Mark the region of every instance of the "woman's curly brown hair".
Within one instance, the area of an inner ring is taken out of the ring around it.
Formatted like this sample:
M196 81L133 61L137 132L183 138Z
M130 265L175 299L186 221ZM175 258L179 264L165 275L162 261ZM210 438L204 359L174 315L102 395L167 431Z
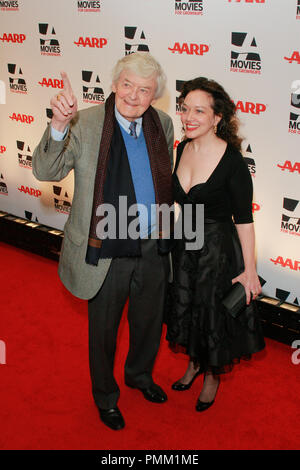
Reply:
M179 98L179 103L181 104L186 96L192 91L199 90L205 91L211 95L213 99L212 109L216 115L223 116L218 124L216 135L239 150L241 150L241 143L243 139L238 134L239 123L236 114L236 107L232 100L222 86L212 79L208 79L205 77L199 77L185 82L182 88L180 97Z

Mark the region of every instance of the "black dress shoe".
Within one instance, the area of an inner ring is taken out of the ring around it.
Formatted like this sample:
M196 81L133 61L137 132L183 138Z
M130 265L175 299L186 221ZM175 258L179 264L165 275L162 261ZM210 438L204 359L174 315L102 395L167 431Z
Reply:
M201 412L206 410L213 405L213 404L215 400L214 400L210 402L203 402L198 399L196 405L196 411Z
M109 409L104 409L98 408L99 410L100 417L104 424L110 428L114 430L119 430L123 428L124 428L125 424L123 417L118 407L113 408Z
M132 388L136 388L142 392L145 398L149 401L156 403L162 403L166 401L167 401L167 397L166 393L156 384L154 383L145 388L135 387L129 384L127 384L128 386Z
M188 384L184 384L179 380L172 384L172 389L178 391L184 391L189 389L193 383L194 381L202 372L201 370L200 370L196 372L196 373Z

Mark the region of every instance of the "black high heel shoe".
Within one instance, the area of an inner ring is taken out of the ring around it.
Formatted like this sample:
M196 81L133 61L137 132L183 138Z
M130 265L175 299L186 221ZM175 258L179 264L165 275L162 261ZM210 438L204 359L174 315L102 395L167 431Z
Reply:
M196 411L198 412L202 412L206 410L213 405L213 404L215 400L213 400L210 402L203 402L199 399L198 398L196 405Z
M195 407L197 412L202 412L206 410L212 406L214 404L215 400L215 399L209 402L203 402L198 398L197 402L196 403L196 407ZM215 394L215 398L220 384L220 379L219 379L217 387Z
M193 383L194 381L202 372L201 370L198 370L191 380L188 384L184 384L179 380L172 384L172 389L176 391L185 391L189 389Z

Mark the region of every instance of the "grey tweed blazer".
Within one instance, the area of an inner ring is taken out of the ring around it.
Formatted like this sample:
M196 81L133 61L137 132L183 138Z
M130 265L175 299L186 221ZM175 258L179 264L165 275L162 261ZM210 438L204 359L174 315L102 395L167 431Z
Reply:
M59 181L66 177L70 171L74 168L74 193L71 211L64 228L64 236L58 270L60 278L67 289L76 296L83 299L89 299L95 296L104 281L112 259L100 259L97 267L88 265L85 261L92 209L94 190L94 182L104 118L104 105L97 105L78 112L76 117L72 120L68 134L63 142L54 141L51 137L51 129L49 124L33 155L33 174L40 181ZM157 109L166 137L172 165L174 134L172 120L166 113Z

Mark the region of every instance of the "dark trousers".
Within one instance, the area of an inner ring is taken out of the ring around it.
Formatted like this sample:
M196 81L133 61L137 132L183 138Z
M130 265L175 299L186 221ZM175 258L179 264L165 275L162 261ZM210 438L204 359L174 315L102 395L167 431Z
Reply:
M168 257L159 255L157 251L157 240L141 240L142 257L119 258L113 259L104 283L95 297L88 302L89 320L89 356L93 395L97 406L103 409L108 409L116 406L120 392L118 385L115 380L113 372L117 334L123 308L129 296L128 316L130 337L129 351L125 365L125 382L135 387L145 388L152 384L152 370L161 339L163 309L169 266Z

